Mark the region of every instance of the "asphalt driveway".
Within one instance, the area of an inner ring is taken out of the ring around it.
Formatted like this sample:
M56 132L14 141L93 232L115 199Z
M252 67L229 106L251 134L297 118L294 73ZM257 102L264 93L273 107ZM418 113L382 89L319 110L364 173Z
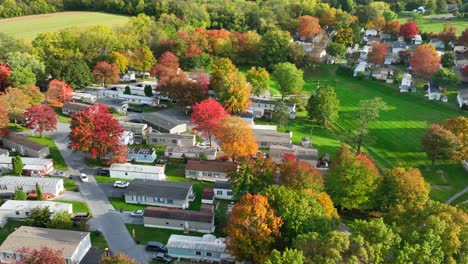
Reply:
M123 195L126 189L122 188L114 188L112 183L98 183L99 186L104 193L107 197L119 197L119 198L123 197Z

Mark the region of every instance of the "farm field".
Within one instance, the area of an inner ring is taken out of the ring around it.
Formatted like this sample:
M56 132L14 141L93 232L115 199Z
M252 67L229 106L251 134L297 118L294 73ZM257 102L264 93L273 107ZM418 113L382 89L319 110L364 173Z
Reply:
M431 32L438 33L442 31L447 20L432 19L428 17L423 17L423 18L416 21L416 22L418 26L422 32ZM465 19L454 19L450 20L451 24L455 26L457 29L457 35L461 35L462 32L467 28L468 28L468 19L464 18ZM403 18L399 18L398 21L402 24L407 22L411 18L405 17Z
M129 20L128 16L119 15L95 12L61 12L59 13L54 13L3 19L0 20L0 31L15 38L23 38L30 41L34 39L38 33L58 31L71 27L83 27L95 25L105 25L111 27L125 24Z

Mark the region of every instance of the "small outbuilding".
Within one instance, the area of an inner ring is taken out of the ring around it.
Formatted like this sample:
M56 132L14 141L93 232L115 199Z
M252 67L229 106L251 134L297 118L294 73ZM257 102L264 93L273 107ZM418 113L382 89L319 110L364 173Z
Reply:
M127 151L127 161L132 161L146 163L152 163L156 160L157 156L156 151L152 148L128 148Z

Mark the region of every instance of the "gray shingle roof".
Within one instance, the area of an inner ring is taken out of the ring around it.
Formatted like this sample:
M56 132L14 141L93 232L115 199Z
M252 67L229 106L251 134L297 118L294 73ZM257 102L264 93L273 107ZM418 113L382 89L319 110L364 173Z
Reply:
M161 114L157 112L152 112L150 113L143 113L143 120L147 122L162 128L169 130L178 125L182 124L184 123L177 120L166 115Z
M215 181L214 186L215 189L232 189L231 184L229 181Z
M45 148L49 148L45 146L30 140L23 136L15 134L10 132L9 134L3 137L4 140L8 140L22 146L36 151L40 151Z
M165 198L175 200L184 200L186 199L193 184L188 182L178 182L164 181L150 180L140 179L136 179L131 182L124 195L143 195L153 197Z

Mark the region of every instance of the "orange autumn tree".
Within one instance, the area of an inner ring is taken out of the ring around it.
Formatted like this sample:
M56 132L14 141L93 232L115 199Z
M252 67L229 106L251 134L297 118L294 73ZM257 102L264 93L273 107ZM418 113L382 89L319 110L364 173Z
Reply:
M9 121L8 114L8 110L6 109L1 105L0 106L0 135L3 135L6 131L7 126L8 128Z
M384 43L374 42L370 45L372 46L372 50L369 52L368 57L368 61L375 64L384 64L386 55L387 55L388 49L388 45Z
M430 44L422 44L416 48L410 60L410 65L414 72L418 75L427 78L431 78L440 68L440 62L441 58L436 51L434 46Z
M318 18L306 15L307 16L300 16L297 20L298 26L297 31L298 29L299 34L305 37L310 37L319 33L321 28L319 23L319 19Z
M49 104L56 106L60 106L64 103L70 100L71 100L73 91L72 88L66 83L55 79L51 81L50 80L48 89L46 93L46 98Z
M245 261L249 261L255 263L262 263L272 250L276 239L279 235L279 230L283 223L281 218L275 216L274 212L271 208L266 197L262 195L252 195L247 192L233 208L231 216L227 225L225 231L229 238L227 245L229 249L238 260Z
M451 132L458 138L461 143L461 148L455 151L454 157L452 157L456 160L468 160L468 118L466 117L461 116L456 118L446 120L442 125L445 129L450 131Z
M302 190L309 189L317 192L323 190L324 186L323 176L313 167L306 161L283 159L283 162L280 168L281 174L280 182L284 185L295 190Z
M258 146L254 135L252 130L250 126L246 121L239 117L235 116L227 116L221 120L215 132L215 136L220 142L220 146L225 155L232 157L235 161L239 157L255 154L258 150Z

